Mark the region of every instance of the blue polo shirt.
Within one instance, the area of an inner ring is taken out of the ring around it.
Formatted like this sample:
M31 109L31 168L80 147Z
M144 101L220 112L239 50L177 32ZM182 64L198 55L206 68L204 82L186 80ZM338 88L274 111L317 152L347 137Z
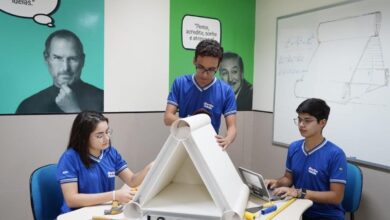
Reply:
M293 183L296 188L303 188L315 191L330 191L330 183L337 183L346 184L347 174L347 163L345 154L343 150L328 140L324 139L324 141L309 152L306 152L304 146L304 140L299 140L294 142L289 146L286 164L286 170L292 173L293 177ZM344 219L344 210L340 204L338 205L318 203L314 202L312 207L310 207L303 215L310 217L321 217L331 219Z
M78 192L89 194L107 192L115 189L115 176L127 167L127 163L122 158L115 148L109 146L107 149L103 150L99 158L89 155L89 156L92 161L90 168L86 168L77 152L72 147L64 152L59 161L57 167L57 179L60 184L64 184L74 182L78 183ZM74 209L69 208L64 200L63 204L61 208L62 213L68 212L74 210Z
M219 130L221 122L221 115L227 116L236 113L237 110L234 92L230 85L221 80L216 78L208 85L202 88L195 82L195 75L184 75L186 76L181 76L175 79L171 90L168 97L168 103L178 107L179 111L179 117L184 118L193 115L198 109L206 109L211 115L211 123L217 134Z

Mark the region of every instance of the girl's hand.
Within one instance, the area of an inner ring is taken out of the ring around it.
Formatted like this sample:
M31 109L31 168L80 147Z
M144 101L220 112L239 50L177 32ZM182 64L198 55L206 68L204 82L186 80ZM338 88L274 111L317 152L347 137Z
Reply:
M124 187L120 189L115 191L115 200L119 201L121 203L126 203L130 202L133 198L136 192L135 191L131 191L130 189Z

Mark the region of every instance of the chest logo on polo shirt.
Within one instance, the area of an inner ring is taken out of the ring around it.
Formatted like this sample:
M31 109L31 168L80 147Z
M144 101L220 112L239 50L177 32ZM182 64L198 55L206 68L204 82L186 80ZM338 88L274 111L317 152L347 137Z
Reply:
M212 106L214 105L210 103L204 102L204 108L211 110L212 110L214 106Z
M108 178L114 178L115 176L115 172L113 171L108 171L107 174Z
M314 175L317 175L318 171L314 168L310 167L308 168L308 172Z

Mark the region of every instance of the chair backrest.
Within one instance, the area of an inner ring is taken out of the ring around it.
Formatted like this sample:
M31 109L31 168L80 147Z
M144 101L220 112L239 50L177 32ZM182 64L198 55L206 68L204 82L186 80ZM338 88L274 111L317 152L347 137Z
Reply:
M63 197L61 189L59 184L57 181L56 176L57 164L50 164L36 169L30 176L30 194L31 204L33 215L35 220L43 220L56 219L61 212L61 206L63 202Z
M345 211L353 213L357 210L360 204L362 191L363 179L362 173L359 167L356 165L348 162L347 171L347 182L344 193L344 197L342 203L343 208L344 207Z

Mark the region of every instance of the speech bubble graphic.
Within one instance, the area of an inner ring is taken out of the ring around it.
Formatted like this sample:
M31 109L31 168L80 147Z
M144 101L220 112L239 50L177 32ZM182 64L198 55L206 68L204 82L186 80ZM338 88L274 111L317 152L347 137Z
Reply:
M203 17L187 15L183 17L182 24L182 44L185 49L195 49L199 42L205 39L213 39L221 43L221 25L218 19Z
M49 27L54 27L54 20L49 16L57 9L60 0L0 0L0 10L8 14L19 17L26 18L31 18L37 23L42 25L46 25Z

